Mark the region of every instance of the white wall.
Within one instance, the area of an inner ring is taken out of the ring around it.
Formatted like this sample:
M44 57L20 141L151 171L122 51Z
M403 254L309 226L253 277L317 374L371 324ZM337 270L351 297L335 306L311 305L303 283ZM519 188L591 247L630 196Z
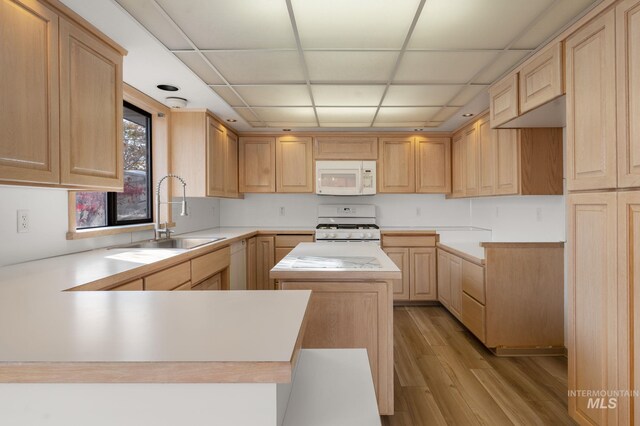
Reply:
M220 200L220 226L295 226L314 227L317 223L317 207L321 204L373 204L377 206L378 223L382 226L426 226L435 227L458 226L470 226L470 201L465 199L455 200L445 200L444 195L410 194L390 194L354 197L320 196L312 194L246 194L244 200L224 199ZM279 214L284 207L284 215Z
M471 200L471 226L492 229L492 241L565 241L565 209L563 196L528 196L524 197L515 196L511 197L497 197L479 198Z
M0 186L0 266L31 260L120 244L124 244L152 237L152 231L120 234L117 235L69 241L65 238L68 230L68 194L66 190L22 187ZM177 211L174 215L178 232L186 232L219 226L219 201L215 199L190 199L190 216L182 218ZM20 208L29 210L30 220L30 233L17 233L17 212Z

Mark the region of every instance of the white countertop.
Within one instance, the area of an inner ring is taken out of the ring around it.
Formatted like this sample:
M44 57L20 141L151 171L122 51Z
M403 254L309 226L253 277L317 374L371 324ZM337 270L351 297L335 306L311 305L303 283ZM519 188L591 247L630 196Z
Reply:
M481 261L485 260L485 249L481 246L481 242L443 242L439 245L445 246L457 251L464 253Z
M390 258L381 250L380 246L374 243L362 242L351 242L347 243L333 242L325 243L300 243L271 270L270 277L275 278L284 278L290 273L299 274L308 272L316 275L324 273L343 273L347 276L365 273L368 277L397 275L400 279L400 270Z

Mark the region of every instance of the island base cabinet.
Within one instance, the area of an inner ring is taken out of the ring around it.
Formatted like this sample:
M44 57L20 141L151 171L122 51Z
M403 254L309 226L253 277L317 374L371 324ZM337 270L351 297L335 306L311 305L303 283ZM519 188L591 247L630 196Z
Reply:
M356 281L336 282L306 281L279 281L279 288L283 290L312 290L311 300L307 309L307 324L301 348L366 348L368 354L380 415L390 415L394 414L393 383L393 313L392 309L393 283L389 281L360 282Z

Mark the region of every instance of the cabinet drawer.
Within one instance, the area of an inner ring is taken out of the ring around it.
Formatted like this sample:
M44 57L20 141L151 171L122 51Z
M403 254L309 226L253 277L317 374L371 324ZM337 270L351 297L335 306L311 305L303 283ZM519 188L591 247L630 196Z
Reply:
M275 240L275 246L278 248L292 248L296 247L299 243L306 242L314 242L314 235L276 235Z
M276 248L275 251L275 264L276 264L292 251L292 248Z
M201 290L206 291L217 290L221 290L222 286L222 277L220 272L208 278L195 286L191 287L191 290Z
M484 343L485 341L485 306L479 303L467 294L463 292L462 295L462 321L465 326Z
M111 291L140 291L144 290L143 281L142 279L137 279L139 280L132 281L128 283L121 285L111 289Z
M173 291L189 291L192 289L191 286L191 281L189 281L185 283L174 289Z
M229 246L224 248L191 260L191 279L193 283L198 283L208 277L228 267L230 262L230 250Z
M156 273L144 278L144 284L145 290L171 290L189 281L191 276L190 264L188 261L160 272Z
M382 234L382 247L435 247L436 241L436 236L390 236Z
M462 288L464 292L475 299L482 304L485 304L485 297L486 291L485 291L484 268L478 265L476 265L465 260L463 260L462 271Z

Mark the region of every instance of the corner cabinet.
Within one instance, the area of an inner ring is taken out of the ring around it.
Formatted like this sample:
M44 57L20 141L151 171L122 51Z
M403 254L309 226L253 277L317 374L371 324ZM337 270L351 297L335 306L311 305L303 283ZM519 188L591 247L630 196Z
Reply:
M0 179L1 183L55 186L71 188L121 191L123 187L122 92L122 58L126 51L65 8L61 10L53 4L31 0L8 1L2 0L0 4L0 26L3 30L3 42L0 47L0 64L7 72L0 83L0 91L6 99L12 99L14 104L0 117L0 126L3 130L0 142Z
M240 198L238 187L238 143L237 136L217 120L207 110L176 110L171 112L171 169L173 173L182 177L187 183L187 197L211 197ZM174 196L182 196L182 186L173 184L172 187Z

